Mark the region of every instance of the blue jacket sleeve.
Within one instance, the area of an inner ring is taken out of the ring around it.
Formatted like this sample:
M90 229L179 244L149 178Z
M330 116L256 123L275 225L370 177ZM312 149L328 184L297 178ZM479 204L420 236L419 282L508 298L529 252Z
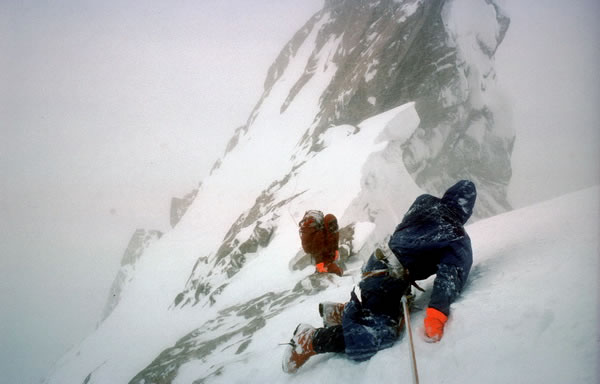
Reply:
M429 306L438 310L448 316L450 311L450 306L456 299L462 291L464 287L472 265L472 252L470 240L467 236L466 238L450 246L438 265L437 271Z

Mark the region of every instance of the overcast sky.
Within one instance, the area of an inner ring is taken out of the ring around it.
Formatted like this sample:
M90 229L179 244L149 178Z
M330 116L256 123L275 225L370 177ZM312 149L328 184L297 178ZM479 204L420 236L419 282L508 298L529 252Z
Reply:
M321 5L323 0L213 0L172 2L67 0L50 2L9 0L0 3L0 50L6 54L0 55L0 176L3 182L0 197L0 344L0 369L8 382L34 383L66 349L91 331L99 317L128 240L136 227L167 230L170 198L184 195L201 181L224 148L233 130L245 121L261 93L267 69L285 43ZM600 175L598 104L600 100L598 2L594 0L539 0L533 1L503 0L513 20L509 34L497 53L498 78L510 98L517 137L514 158L515 169L512 199L519 206L598 183Z
M516 133L516 142L512 158L513 172L509 197L516 208L600 183L600 86L600 5L598 0L575 0L567 2L560 0L499 0L511 15L511 24L506 37L496 54L496 62L498 81L508 97Z
M117 1L65 0L51 1L0 1L0 130L0 176L3 184L0 199L0 306L3 315L0 324L0 371L7 382L34 383L70 345L78 342L95 328L129 238L138 227L168 230L170 197L184 195L200 182L223 150L234 129L245 122L260 96L268 68L286 42L322 6L322 0L287 0Z

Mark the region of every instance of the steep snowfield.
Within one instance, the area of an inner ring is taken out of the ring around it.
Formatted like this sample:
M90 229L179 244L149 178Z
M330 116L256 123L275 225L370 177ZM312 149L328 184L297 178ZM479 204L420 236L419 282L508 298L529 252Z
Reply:
M320 111L319 99L337 72L332 58L341 46L340 37L318 46L319 30L334 20L325 12L318 20L260 103L229 151L199 188L196 198L175 228L148 247L131 267L114 309L94 333L61 359L47 383L156 383L403 382L411 380L405 339L360 365L333 353L315 357L293 377L282 373L280 362L283 349L298 321L319 325L317 306L320 301L346 301L358 279L360 266L375 246L383 243L414 199L422 192L403 164L404 145L420 124L413 102L399 106L354 125L331 126L320 135L313 122ZM427 344L419 337L415 338L421 382L475 383L516 382L595 382L598 353L598 187L473 224L467 228L473 240L475 263L465 293L454 305L445 338L438 344ZM337 214L341 227L353 224L352 254L344 276L313 275L311 267L293 271L289 264L300 248L296 224L305 210L318 209ZM471 35L460 22L451 27L464 57L472 43L491 41L497 33L495 29L481 36ZM249 243L258 228L269 233L257 247L242 251L242 245ZM478 73L492 70L481 57L472 58ZM423 313L418 311L413 314L416 335L420 335ZM417 306L425 307L428 293L417 297ZM459 17L465 9L458 6L448 16ZM431 290L432 279L422 285Z
M473 241L475 260L468 284L462 296L452 307L452 312L443 340L437 344L426 343L420 336L414 338L421 383L597 383L600 340L598 309L599 235L598 221L600 188L596 187L546 202L484 220L467 227ZM407 338L402 338L394 347L380 352L368 362L352 363L342 355L326 354L314 357L293 376L281 372L280 363L283 347L277 344L287 342L297 322L320 323L317 307L319 300L347 300L354 283L351 278L334 279L338 283L320 295L314 296L274 318L258 333L246 351L217 375L210 378L209 383L344 383L411 382ZM175 383L190 383L211 369L200 362L191 362L181 368ZM422 334L423 312L414 312L412 318L415 335ZM417 305L426 305L427 293L417 297ZM430 292L432 279L422 285Z
M196 259L216 250L206 239L218 236L223 239L225 229L218 225L222 211L221 203L239 204L240 200L227 195L221 199L209 198L236 182L235 177L212 180L213 186L203 186L211 195L200 194L190 209L192 218L185 216L175 229L147 248L134 266L131 278L123 288L119 303L96 331L60 360L48 383L79 383L91 373L88 383L127 382L179 339L206 322L218 317L217 311L236 304L245 303L266 293L290 289L313 271L309 269L291 272L288 264L299 248L297 236L297 222L306 209L321 208L338 214L341 226L356 222L355 249L360 250L368 240L374 241L392 229L397 217L408 207L414 197L421 192L399 161L390 161L389 156L401 156L389 151L389 141L405 140L420 122L412 102L364 121L356 127L348 125L331 128L322 137L324 149L314 156L301 159L290 179L272 196L275 202L291 200L286 204L265 215L277 226L268 247L246 256L247 260L240 272L230 278L217 268L202 271L216 285L229 283L213 306L207 306L206 296L195 307L173 308L174 297L183 289ZM367 222L361 205L368 202L377 226ZM333 283L344 287L339 293L345 293L354 280L352 275ZM256 142L254 147L260 154L270 151L270 142ZM259 177L244 184L247 189L259 189L263 180ZM244 319L231 320L236 326L244 323ZM244 228L238 236L243 238L249 228ZM361 263L357 256L354 264ZM361 209L353 208L357 203ZM281 327L283 337L285 327Z
M356 364L339 355L329 354L315 357L294 376L285 375L280 368L283 346L299 321L319 325L317 306L320 301L346 301L358 279L360 264L391 230L420 191L397 158L401 156L386 143L405 139L419 122L412 102L362 122L358 127L342 126L330 129L322 138L325 148L317 155L303 159L286 183L273 193L273 203L288 201L268 214L276 229L268 246L246 256L244 267L232 277L213 277L229 283L211 307L203 297L196 306L173 307L173 299L186 283L194 259L209 253L199 241L211 227L186 219L143 252L116 308L95 332L60 360L47 383L126 383L168 350L174 357L168 368L174 371L173 383L192 383L201 378L206 383L325 382L356 383L396 381L411 374L406 339L364 363ZM438 344L428 344L416 336L416 350L422 382L475 383L535 382L558 383L595 383L599 341L597 302L599 188L594 188L478 222L467 227L473 241L475 263L463 296L454 304L444 340ZM325 290L311 288L313 268L291 271L288 264L299 248L296 221L305 209L318 208L338 214L341 226L355 222L354 253L343 278L331 275L317 277ZM200 202L205 219L218 215L220 207ZM420 336L423 313L418 311L412 315L416 334ZM417 306L425 307L428 293L417 297ZM421 284L430 292L432 279ZM336 172L322 172L326 166ZM152 383L140 377L136 382ZM298 295L297 286L306 286ZM232 338L222 340L228 332ZM160 363L153 368L163 370ZM245 237L246 227L239 234Z

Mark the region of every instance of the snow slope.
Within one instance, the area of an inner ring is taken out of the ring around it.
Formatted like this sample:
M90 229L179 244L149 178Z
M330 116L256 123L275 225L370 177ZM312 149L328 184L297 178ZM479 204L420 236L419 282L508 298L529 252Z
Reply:
M122 290L119 303L96 331L61 359L48 383L80 383L87 377L87 383L127 382L173 344L211 321L223 322L225 317L218 312L246 304L271 292L290 296L289 310L296 311L291 302L304 300L293 290L297 283L312 274L312 269L290 271L288 263L298 249L297 222L305 210L320 206L337 213L341 227L351 223L355 226L354 247L358 253L367 244L376 242L392 230L398 216L407 209L414 196L421 193L400 161L390 161L390 157L401 158L388 143L405 139L420 123L412 102L366 120L357 126L348 125L333 127L321 136L325 148L313 157L300 157L295 164L290 162L284 169L294 168L294 172L283 178L289 180L268 194L270 203L260 208L260 219L275 228L268 246L246 255L243 267L232 276L228 276L228 269L221 265L192 267L198 258L207 253L209 260L218 260L208 239L226 236L227 227L220 223L229 212L220 205L229 202L245 205L244 200L233 196L239 191L228 191L237 173L215 178L201 187L199 195L225 196L222 200L197 200L175 229L163 235L159 241L150 245L131 268L135 272ZM174 307L174 298L183 289L192 270L215 288L225 283L227 288L211 291L215 295L201 296L196 306ZM213 334L202 334L196 345L221 336L228 330L216 329ZM235 237L243 243L252 233L253 225L243 227ZM245 318L230 316L227 321L230 326L238 329L246 323ZM270 151L269 142L257 142L254 147L260 154ZM330 284L345 286L353 283L353 275ZM223 357L216 353L210 356L211 364L219 364ZM258 176L249 187L258 188L262 179ZM359 267L361 256L354 256L355 270ZM180 359L193 359L195 355L182 353ZM369 203L369 217L365 217L364 205ZM234 339L230 344L242 344L244 340ZM258 333L251 342L261 339ZM226 170L220 169L220 174L227 175Z
M420 377L422 383L597 383L600 340L598 308L599 234L598 220L600 188L596 187L478 222L466 228L472 237L475 259L468 284L461 298L453 305L445 336L439 344L429 344L419 337L414 338ZM244 354L206 382L215 383L345 383L410 382L410 372L407 339L403 338L391 348L380 352L368 362L352 363L342 355L326 354L313 357L295 376L281 372L280 363L283 347L277 344L287 342L298 321L319 325L317 302L327 300L347 300L353 281L335 279L339 285L313 297L270 320ZM191 383L206 373L207 367L198 361L182 366L176 383ZM412 317L416 335L421 335L423 312L415 312ZM417 305L426 305L426 293L417 297ZM422 286L430 291L432 279Z
M61 359L47 383L182 383L347 382L357 383L390 380L410 374L406 340L401 340L392 348L381 352L368 362L356 364L339 355L329 354L315 357L293 377L283 373L279 365L283 348L278 344L287 342L298 321L319 325L317 306L320 301L346 301L353 286L358 282L359 266L377 244L382 244L413 199L421 193L397 158L402 156L386 143L404 139L419 123L412 102L367 120L356 126L331 127L322 137L324 148L318 155L302 159L286 182L272 191L262 214L275 228L268 245L246 256L244 266L232 276L219 275L220 268L208 268L208 281L227 282L212 304L203 296L196 306L173 307L173 301L191 270L193 260L207 251L198 240L207 228L188 218L147 248L133 267L134 272L116 308L94 333ZM454 304L445 338L438 344L428 344L417 337L417 354L423 382L475 383L514 382L596 382L595 364L598 360L598 209L599 188L595 188L481 221L467 227L473 241L475 262L465 294ZM338 213L341 226L354 224L353 253L344 276L312 276L312 267L290 271L288 263L299 247L296 220L304 210L317 207ZM220 207L205 205L196 214L199 221L218 216ZM422 312L413 315L416 332L421 333ZM241 240L248 238L251 227L242 228L237 235ZM322 170L325 164L334 169L335 179ZM425 306L427 294L418 297L417 304ZM430 290L431 280L422 285Z
M319 99L335 76L337 65L329 58L340 50L341 39L328 34L323 42L319 31L334 21L332 12L321 12L304 32L308 35L288 54L294 58L284 65L245 127L241 127L210 175L198 188L196 197L174 229L149 246L132 265L111 313L88 338L62 358L47 383L143 383L354 382L394 381L410 372L404 339L361 365L347 361L343 356L325 355L316 357L294 377L283 374L280 367L282 347L300 320L318 325L317 303L324 300L345 301L358 280L359 268L375 246L382 245L413 200L422 193L402 162L406 142L421 123L413 102L375 114L365 120L317 129L314 122L320 111ZM465 294L454 306L446 337L440 344L427 344L417 337L417 350L423 382L475 382L538 381L544 379L592 382L598 346L596 298L598 188L477 223L468 227L474 241L475 265ZM320 209L337 214L341 226L352 230L345 276L313 275L313 268L290 268L290 261L300 250L296 224L305 210ZM413 314L418 333L423 313ZM480 188L480 205L484 205L484 188ZM427 300L426 294L417 300L423 307ZM461 30L456 30L457 36L469 37ZM580 295L585 288L594 294Z

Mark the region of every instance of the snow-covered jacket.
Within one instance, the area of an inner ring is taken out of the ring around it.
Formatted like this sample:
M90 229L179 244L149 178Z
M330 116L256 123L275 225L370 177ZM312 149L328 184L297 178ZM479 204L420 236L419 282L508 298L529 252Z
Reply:
M418 281L437 273L429 305L448 315L451 304L463 288L472 264L472 254L470 240L463 226L471 215L476 197L475 185L469 181L463 180L448 189L441 199L430 195L419 196L410 208L403 220L397 227L389 242L389 246L402 265L408 269L410 278ZM373 356L377 351L391 346L398 336L398 325L400 314L400 299L410 285L408 280L396 278L389 274L380 274L363 279L359 284L361 292L361 301L352 291L351 300L346 304L342 318L342 323L347 357L357 361L366 360ZM389 264L377 259L374 251L363 268L363 272L375 271L388 268Z
M378 274L377 271L386 271L389 265L378 259L374 251L362 270L363 274L376 273L367 278L363 278L359 283L361 300L352 292L350 301L345 306L342 318L345 346L345 352L348 357L356 361L367 360L379 350L392 346L398 335L398 328L401 312L400 307L401 299L410 286L409 281L391 273L384 273Z
M448 315L450 306L462 289L465 283L472 265L472 251L470 238L463 227L472 214L476 198L476 189L473 183L463 179L448 189L441 199L427 194L419 196L415 201L393 233L388 245L403 266L409 270L410 275L413 280L422 280L436 273L433 290L429 305Z

